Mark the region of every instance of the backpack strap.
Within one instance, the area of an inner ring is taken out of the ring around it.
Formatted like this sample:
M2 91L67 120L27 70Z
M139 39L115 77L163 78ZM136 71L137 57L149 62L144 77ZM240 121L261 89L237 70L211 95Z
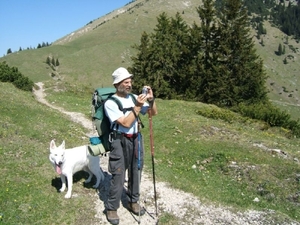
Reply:
M135 97L132 93L129 93L129 95L131 98L134 104L136 104L137 101ZM137 115L139 126L140 124L142 128L144 128L144 124L143 124L141 119L139 114L138 117ZM133 107L130 109L133 110Z
M133 109L133 107L125 108L123 108L123 106L119 99L118 99L112 95L110 96L109 96L107 100L110 99L114 101L118 106L119 110L123 112L124 115L127 111L132 111ZM135 94L129 93L128 95L130 96L134 104L136 104L136 100L137 101L134 95ZM144 126L140 118L140 116L138 116L138 121L141 125L143 129L144 127ZM117 124L117 131L119 127L119 124ZM112 130L114 127L113 125Z
M136 100L137 101L135 97L132 93L129 93L129 95L131 98L134 104L136 104Z
M110 99L114 101L118 106L119 110L123 112L124 115L127 111L132 111L133 107L125 108L123 108L123 106L119 99L115 97L112 95L113 96L108 96L110 97L106 100ZM136 104L136 99L134 95L130 93L129 94L129 95L131 98L134 104Z

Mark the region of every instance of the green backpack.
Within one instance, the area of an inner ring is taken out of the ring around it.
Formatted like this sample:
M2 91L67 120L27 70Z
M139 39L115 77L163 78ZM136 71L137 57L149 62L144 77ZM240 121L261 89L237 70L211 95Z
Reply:
M132 108L123 108L122 103L118 99L113 96L117 90L115 88L111 88L107 87L108 88L97 88L94 92L92 97L92 101L93 113L92 118L99 137L94 137L90 138L91 145L87 146L89 150L92 155L98 155L102 154L102 155L111 150L111 148L109 140L109 136L112 130L110 122L108 118L105 113L104 106L105 102L109 99L115 101L118 106L120 111L124 113L129 110L132 110ZM136 100L133 94L129 94L133 102L136 103Z

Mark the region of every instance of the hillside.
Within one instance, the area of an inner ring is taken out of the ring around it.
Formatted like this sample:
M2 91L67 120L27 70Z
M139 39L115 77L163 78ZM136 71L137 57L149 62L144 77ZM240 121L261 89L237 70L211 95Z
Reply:
M266 213L255 210L247 210L243 212L241 211L237 213L229 207L219 206L201 201L197 197L190 193L182 191L172 187L169 183L158 181L156 185L158 192L158 197L157 202L159 206L159 216L158 218L155 218L155 204L153 194L153 182L149 172L149 167L146 172L143 173L141 185L141 202L143 202L147 210L148 214L143 216L141 222L148 225L153 224L165 224L164 219L166 213L173 215L178 224L217 224L219 223L226 224L234 221L235 224L251 225L256 224L273 224L271 223L282 221L282 224L292 223L296 225L300 224L287 218L278 216L274 212ZM69 112L62 108L50 103L45 99L45 95L42 82L38 82L39 89L34 91L34 93L36 100L55 110L67 115L73 122L81 124L88 132L86 136L92 136L96 134L96 131L91 130L91 122L83 113ZM101 221L106 221L105 215L103 212L105 209L102 200L107 199L109 188L109 174L107 170L108 164L108 157L101 157L101 161L100 165L105 174L105 180L98 192L99 198L95 193L95 209L96 213L95 217ZM126 207L120 207L119 212L122 224L134 224L136 218L127 212ZM159 217L163 217L163 219L159 222ZM189 202L185 200L189 198ZM121 201L126 201L126 199ZM200 217L196 215L201 215Z
M288 139L284 136L285 130L276 128L265 130L263 123L236 118L231 122L203 117L195 113L199 110L216 112L217 107L200 103L186 102L172 100L168 101L157 99L159 113L153 120L155 147L155 162L159 210L159 224L237 224L244 225L299 224L299 160L300 156L298 139ZM83 184L87 174L79 173L74 176L73 197L69 201L63 198L64 194L57 192L61 185L59 177L50 164L48 157L50 140L55 138L58 143L65 139L67 148L88 144L87 132L91 132L91 123L84 115L88 103L84 101L80 102L76 96L52 96L52 92L47 91L45 96L40 88L34 95L17 89L9 83L0 83L0 100L3 108L0 112L0 150L3 180L0 185L0 223L7 224L50 224L59 223L76 225L85 224L107 224L103 210L107 188L96 190L92 189L92 184ZM153 217L154 207L150 151L145 156L145 169L141 189L142 203L150 213L142 217L143 224L156 224ZM122 205L120 209L121 220L125 224L135 224L135 219ZM149 129L147 118L143 117L145 146L149 146ZM101 158L102 170L107 171L107 158ZM105 185L108 184L109 174L106 173ZM44 97L51 100L45 101Z
M95 87L111 85L111 73L118 66L130 66L130 56L134 54L131 45L138 43L142 31L150 32L155 28L156 17L165 10L170 17L179 11L190 24L198 19L195 9L200 1L193 0L187 1L138 0L99 18L54 42L52 46L33 50L26 50L1 57L0 61L6 61L9 65L18 67L21 72L38 83L44 82L44 89L36 89L34 93L20 91L8 83L0 83L0 150L3 180L0 185L0 224L107 224L103 210L106 190L94 190L91 184L82 184L87 177L85 173L79 173L74 176L74 197L68 201L63 198L64 194L57 192L61 185L59 177L52 168L48 158L50 141L55 138L58 143L65 139L68 148L87 144L90 130L92 126L90 119L90 93ZM155 164L159 209L159 224L254 224L258 225L275 224L300 224L300 191L300 139L286 138L288 130L276 127L271 128L261 121L257 121L199 102L189 102L174 100L155 99L160 113L153 119L155 151ZM267 83L272 101L284 109L289 110L295 118L299 118L299 59L298 44L290 38L288 45L283 33L266 22L267 34L263 37L264 46L253 36L258 51L263 59L269 78ZM153 214L154 206L151 164L151 155L149 149L149 126L147 116L142 118L145 125L143 132L146 149L142 193L142 202L150 213L142 218L142 224L154 224ZM120 211L121 222L132 225L137 221L122 205ZM48 56L59 60L60 64L55 70L45 63ZM229 120L202 116L199 111L217 115L229 115ZM286 45L286 55L280 57L275 54L279 43ZM106 159L101 158L102 170L107 171ZM282 62L287 55L291 55L287 65Z
M173 0L175 1L145 0L137 0L102 17L94 19L92 22L70 34L54 42L52 46L32 50L28 50L14 53L1 58L0 61L6 61L11 66L17 66L23 74L31 78L36 82L40 81L55 80L64 80L65 82L81 84L91 87L91 90L98 86L106 86L111 84L111 72L117 67L122 66L126 67L130 65L131 61L130 57L135 54L131 46L136 43L138 43L143 31L151 33L157 24L156 17L164 11L170 16L174 16L176 12L180 12L185 21L191 24L194 22L199 23L199 19L197 14L195 8L199 6L199 1L193 0L187 1ZM284 34L266 21L265 26L267 33L263 38L264 47L261 44L261 40L257 40L253 31L253 39L256 45L258 53L264 61L266 71L269 77L268 81L266 85L270 91L270 98L279 106L291 112L294 117L298 118L294 111L298 110L300 95L297 87L300 83L298 71L300 67L299 52L299 43L297 43L290 37L287 42ZM45 63L48 56L59 60L60 64L54 71ZM285 46L286 54L281 56L275 54L280 43ZM286 56L289 63L284 64L283 61Z

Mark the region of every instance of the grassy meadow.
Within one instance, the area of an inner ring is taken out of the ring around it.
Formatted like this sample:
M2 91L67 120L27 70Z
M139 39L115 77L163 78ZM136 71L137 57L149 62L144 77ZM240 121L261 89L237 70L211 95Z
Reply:
M216 110L216 106L198 103L179 101L168 101L157 99L159 113L153 120L156 175L157 180L169 182L171 186L192 193L203 201L232 207L237 210L255 209L260 210L276 210L276 222L294 220L300 221L299 197L300 181L300 170L298 160L300 156L299 146L300 140L296 139L287 139L285 130L278 128L267 129L263 123L241 118L238 114L234 121L228 122L208 118L198 115L200 110L211 111ZM91 188L92 184L83 185L83 181L87 178L87 174L81 173L75 175L74 191L79 195L70 201L64 199L64 195L57 192L60 185L60 180L51 165L48 158L50 140L55 138L58 145L62 140L66 140L66 147L72 147L87 143L82 127L61 114L37 102L30 93L17 90L12 85L5 83L0 83L0 99L2 107L0 119L0 152L1 172L3 180L0 185L0 224L81 224L87 221L91 224L95 222L93 205L95 190ZM48 83L47 99L56 105L64 107L68 111L76 110L89 116L90 102L90 91L66 88L66 92L53 92ZM145 137L145 145L149 146L149 131L148 120L147 116L142 118L145 125L143 132ZM173 216L161 214L163 220L167 225L177 220ZM151 155L149 150L146 156L146 170L151 168ZM279 149L286 154L274 152L269 149ZM77 90L77 95L72 95L73 90ZM260 202L254 202L254 198L259 198Z

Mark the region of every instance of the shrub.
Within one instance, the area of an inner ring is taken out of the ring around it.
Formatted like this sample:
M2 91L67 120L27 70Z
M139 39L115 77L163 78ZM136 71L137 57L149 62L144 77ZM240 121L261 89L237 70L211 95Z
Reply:
M270 103L257 103L259 104L255 104L249 105L241 104L238 106L238 110L241 114L241 115L260 120L267 122L270 126L277 127L282 127L291 130L293 135L297 137L300 137L300 125L299 120L295 121L296 120L291 120L291 116L285 111L281 111L281 110Z
M209 118L216 119L220 119L230 123L234 121L238 121L242 123L246 122L250 119L260 120L266 122L268 126L275 127L280 127L290 130L286 133L288 137L300 137L300 124L299 120L295 121L296 120L291 120L291 116L285 111L281 111L281 110L270 103L259 103L250 105L244 104L239 104L237 107L233 107L229 109L221 108L213 105L209 105L200 110L196 112L199 115Z
M29 79L29 78L22 75L18 70L18 68L14 67L10 67L5 63L7 62L4 62L0 63L0 81L3 82L8 82L12 83L18 88L22 90L28 91L32 91L33 85L34 87L34 82Z
M22 76L17 79L18 80L13 81L14 86L22 90L27 91L32 91L32 89L34 85L33 81L32 81L27 77Z
M237 114L233 112L228 109L220 108L216 106L212 105L207 105L209 106L197 111L196 113L199 115L209 118L216 119L220 119L225 121L231 123L234 121L241 120L241 119L238 114Z

